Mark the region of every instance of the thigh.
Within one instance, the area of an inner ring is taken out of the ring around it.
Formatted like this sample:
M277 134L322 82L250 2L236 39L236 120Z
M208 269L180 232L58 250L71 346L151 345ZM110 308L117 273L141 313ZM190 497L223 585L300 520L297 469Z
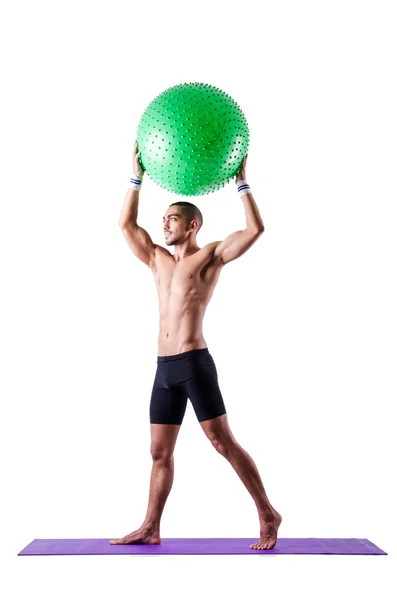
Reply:
M161 385L161 380L156 376L152 391L150 403L150 424L175 425L181 425L185 414L187 403L187 395L185 391L181 389L168 389Z
M213 359L210 354L198 357L196 368L196 375L186 382L186 391L190 399L198 421L200 422L217 417L226 413L226 409L220 388L219 387L216 367Z

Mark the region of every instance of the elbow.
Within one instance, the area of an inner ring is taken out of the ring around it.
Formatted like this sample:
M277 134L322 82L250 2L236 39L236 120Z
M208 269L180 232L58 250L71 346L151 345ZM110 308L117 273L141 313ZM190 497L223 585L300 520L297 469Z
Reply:
M132 223L128 221L119 220L118 224L121 229L123 229L127 227L132 225Z
M251 231L257 235L261 235L265 230L265 225L264 227L263 223L256 223L256 224L246 228Z

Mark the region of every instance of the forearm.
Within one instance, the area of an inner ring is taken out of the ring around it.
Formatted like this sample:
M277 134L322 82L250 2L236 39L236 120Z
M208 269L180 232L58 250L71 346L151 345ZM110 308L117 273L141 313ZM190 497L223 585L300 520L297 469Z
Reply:
M127 191L122 209L119 220L120 227L131 226L137 226L138 207L139 199L139 192L141 187L144 171L139 159L140 154L137 150L138 146L136 140L133 151L133 172L130 180L130 184Z
M260 214L259 209L253 197L252 193L247 193L242 196L246 217L246 229L255 230L263 230L265 229L263 221Z
M127 191L122 209L119 220L120 227L128 225L137 225L138 208L139 198L139 190L129 188Z

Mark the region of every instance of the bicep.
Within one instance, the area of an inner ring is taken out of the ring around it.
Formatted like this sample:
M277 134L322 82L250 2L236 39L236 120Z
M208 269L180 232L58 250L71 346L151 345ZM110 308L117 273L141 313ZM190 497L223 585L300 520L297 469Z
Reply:
M155 255L156 247L147 231L138 225L127 225L121 228L122 232L130 248L137 257L148 266L151 266L155 259Z
M251 247L262 233L262 231L256 230L247 229L243 230L240 230L233 233L226 237L222 242L218 242L214 252L214 258L225 264L240 257Z

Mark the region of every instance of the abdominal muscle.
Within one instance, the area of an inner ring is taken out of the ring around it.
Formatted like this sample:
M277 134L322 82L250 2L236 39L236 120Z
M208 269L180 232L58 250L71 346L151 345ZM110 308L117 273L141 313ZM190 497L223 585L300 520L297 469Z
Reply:
M200 306L190 304L189 308L185 311L169 309L165 312L160 311L160 324L158 342L158 355L162 356L178 354L192 350L206 348L207 345L202 333L202 324L205 308Z
M153 271L159 298L159 318L160 322L158 342L158 356L164 356L178 354L192 350L206 348L207 344L203 336L202 327L204 315L219 276L220 267L211 263L211 259L215 245L210 244L176 265L171 255L167 252L159 250Z

